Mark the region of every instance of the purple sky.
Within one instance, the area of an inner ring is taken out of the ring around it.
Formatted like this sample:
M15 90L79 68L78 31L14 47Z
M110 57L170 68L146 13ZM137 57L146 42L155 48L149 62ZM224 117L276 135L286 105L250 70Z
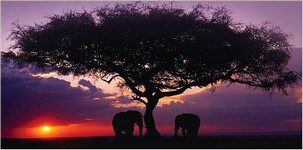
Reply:
M241 85L236 84L228 87L224 84L213 93L209 92L202 92L190 95L184 95L180 97L181 102L171 102L155 109L154 114L157 125L162 133L169 134L173 134L173 124L175 116L185 112L190 113L194 113L200 116L202 123L200 133L218 133L279 132L301 131L302 121L302 90L301 85L289 90L289 96L284 96L280 94L270 95L261 91L254 91ZM43 117L49 117L54 119L51 125L65 125L81 123L88 119L92 119L95 123L106 123L110 124L112 118L115 113L129 109L135 109L144 112L144 110L138 107L122 108L113 107L117 104L107 97L118 95L114 93L105 93L106 89L97 89L92 83L85 80L79 80L76 86L71 86L68 81L52 77L50 78L39 78L31 76L27 70L22 70L11 68L7 66L2 66L1 75L1 92L2 96L1 103L1 131L3 136L10 136L10 131L14 128L22 126L35 126L35 119ZM235 20L246 23L260 24L265 21L269 21L282 28L282 30L293 35L293 38L289 41L296 47L302 47L302 2L255 2L207 2L212 5L225 6L233 12L233 16ZM10 42L6 40L12 28L10 24L17 21L21 24L26 24L33 25L33 22L39 23L47 21L43 16L47 15L60 14L64 11L73 10L91 9L109 2L20 2L9 1L11 2L1 2L1 50L6 50ZM296 48L292 50L292 57L289 66L293 70L302 72L302 48ZM199 2L175 2L186 9ZM121 95L118 99L120 104L126 104L130 101ZM100 99L95 102L94 98ZM82 90L84 86L87 90Z
M232 11L233 15L232 15L235 19L237 21L245 23L252 23L257 25L262 23L265 21L269 21L274 24L282 28L285 32L294 35L290 41L296 47L302 47L302 2L298 1L270 1L264 2L260 1L248 2L242 2L238 1L234 2L213 2L209 1L205 2L214 6L224 6ZM73 10L77 10L81 11L83 8L87 10L91 10L97 6L102 6L109 3L113 4L115 2L99 2L95 1L87 2L79 1L71 2L73 1L59 2L51 2L33 1L35 2L2 1L1 4L1 50L7 49L9 42L5 40L8 36L12 28L11 24L18 21L21 24L33 25L34 22L37 23L45 22L46 20L44 16L56 14L60 14L65 11ZM194 5L198 3L198 1L193 2L174 2L179 6L189 9Z

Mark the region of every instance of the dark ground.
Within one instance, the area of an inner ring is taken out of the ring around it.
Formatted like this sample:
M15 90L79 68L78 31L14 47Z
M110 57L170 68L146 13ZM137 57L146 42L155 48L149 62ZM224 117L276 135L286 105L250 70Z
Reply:
M120 149L127 148L137 149L146 148L164 148L183 149L204 148L211 149L213 148L218 149L222 149L226 148L230 149L247 148L251 148L256 149L260 148L283 149L302 149L302 135L285 135L249 136L232 136L228 135L222 136L217 135L215 136L201 136L194 140L188 140L180 138L164 137L156 141L152 141L144 139L140 139L136 138L125 140L118 141L113 138L115 137L87 137L65 138L39 139L25 139L1 138L1 148L86 148L84 149L93 148L116 148Z

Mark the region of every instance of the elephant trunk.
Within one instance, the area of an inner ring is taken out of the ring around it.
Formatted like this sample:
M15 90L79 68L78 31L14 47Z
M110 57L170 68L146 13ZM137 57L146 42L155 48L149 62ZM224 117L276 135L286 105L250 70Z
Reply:
M174 136L178 136L178 131L180 127L180 125L179 124L175 124L175 131Z
M181 127L180 122L179 116L177 116L175 120L175 131L174 136L178 136L178 131L180 127Z

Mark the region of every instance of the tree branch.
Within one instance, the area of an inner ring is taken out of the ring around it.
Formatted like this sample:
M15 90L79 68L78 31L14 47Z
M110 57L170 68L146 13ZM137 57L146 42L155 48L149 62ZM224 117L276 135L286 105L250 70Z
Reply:
M181 94L187 89L192 86L188 85L185 85L187 86L184 86L181 88L177 90L173 91L166 92L162 92L158 94L160 98L165 97L176 95Z
M119 76L120 75L116 75L112 77L108 80L102 78L100 79L104 81L107 82L109 85L113 79Z
M269 88L273 85L270 85L274 83L262 84L260 83L259 85L258 83L251 81L245 81L231 78L229 80L232 82L243 84L245 84L251 86L260 87L265 88Z
M136 88L136 86L126 75L120 74L120 77L122 77L128 86L132 91L132 92L138 96L142 97L146 97L145 93L144 95L144 92L141 91Z
M161 92L158 94L160 98L170 96L181 94L187 89L194 86L206 86L210 84L220 80L222 79L226 79L230 77L233 73L231 72L229 72L225 75L221 76L208 80L206 80L198 82L192 82L184 85L180 88L174 91L165 92Z
M142 97L136 96L132 96L133 99L130 100L136 100L143 103L143 104L147 105L147 101L146 103L145 101L140 98Z

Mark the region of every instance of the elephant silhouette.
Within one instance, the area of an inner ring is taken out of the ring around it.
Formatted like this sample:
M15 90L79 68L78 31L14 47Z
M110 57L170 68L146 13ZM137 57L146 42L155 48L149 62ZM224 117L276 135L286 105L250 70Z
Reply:
M177 137L178 137L178 131L181 126L183 137L196 137L198 134L199 129L200 125L200 120L199 116L198 116L194 114L190 114L184 113L177 116L176 115L175 122L175 131L174 136Z
M139 129L140 138L142 138L142 131L143 125L142 114L138 111L129 110L126 112L120 112L114 115L112 122L113 128L117 139L118 138L123 136L128 137L132 137L133 135L135 122L138 125Z

